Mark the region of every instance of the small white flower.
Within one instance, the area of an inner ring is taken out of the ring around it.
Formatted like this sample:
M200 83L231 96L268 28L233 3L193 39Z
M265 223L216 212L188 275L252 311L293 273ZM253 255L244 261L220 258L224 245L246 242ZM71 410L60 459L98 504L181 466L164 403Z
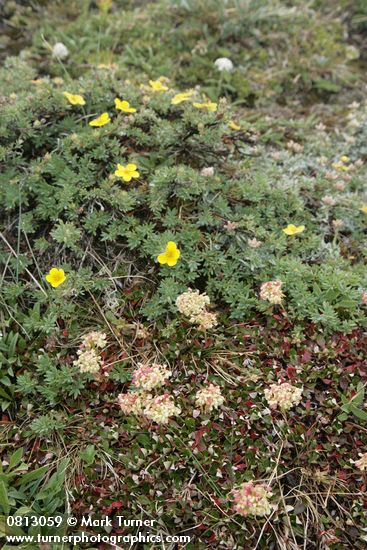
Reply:
M234 68L233 62L228 58L224 57L216 59L214 63L218 70L222 72L222 71L226 71L231 72Z
M52 57L56 58L57 59L62 60L68 57L69 53L69 50L63 43L59 42L54 45L54 46L52 50Z
M214 167L210 166L212 167L206 167L202 168L200 174L205 177L210 177L214 175Z

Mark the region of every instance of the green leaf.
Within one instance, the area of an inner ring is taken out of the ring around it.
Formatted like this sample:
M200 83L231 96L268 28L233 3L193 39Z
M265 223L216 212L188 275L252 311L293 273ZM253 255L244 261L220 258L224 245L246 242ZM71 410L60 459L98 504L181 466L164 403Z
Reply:
M5 515L9 515L10 509L10 505L7 492L7 489L4 482L2 480L0 483L0 504L2 508Z
M9 471L15 468L21 461L23 454L23 448L20 448L17 450L11 455L9 463L8 471Z
M44 466L26 474L22 477L20 482L20 486L23 486L31 481L37 480L40 478L49 471L49 467L50 466L46 465Z

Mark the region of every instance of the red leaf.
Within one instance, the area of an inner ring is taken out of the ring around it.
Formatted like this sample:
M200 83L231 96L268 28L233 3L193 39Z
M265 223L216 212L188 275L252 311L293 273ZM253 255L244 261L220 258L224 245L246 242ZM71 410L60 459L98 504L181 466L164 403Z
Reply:
M286 370L287 375L288 379L293 380L296 378L296 368L294 366L290 365L289 365Z
M300 357L301 364L302 363L306 363L311 361L312 357L312 355L309 350L304 350Z
M113 508L117 508L118 509L122 507L123 507L123 503L120 501L116 501L112 502L110 506Z

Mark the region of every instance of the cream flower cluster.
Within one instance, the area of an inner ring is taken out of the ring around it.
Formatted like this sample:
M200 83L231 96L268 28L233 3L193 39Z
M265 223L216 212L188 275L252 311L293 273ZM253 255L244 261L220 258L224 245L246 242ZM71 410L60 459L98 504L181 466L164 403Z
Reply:
M302 388L295 387L288 383L284 382L285 383L271 384L269 388L264 390L265 397L269 404L270 408L274 409L278 408L283 411L288 410L294 406L299 404L301 400L302 396Z
M193 291L189 287L188 291L178 296L176 300L176 305L180 313L189 318L190 323L198 325L199 330L205 331L206 330L212 328L217 325L217 318L216 314L209 312L206 308L210 303L210 298L205 293L201 294L198 290Z
M98 331L91 331L83 337L82 342L82 346L85 348L98 348L103 349L106 345L106 338L107 338L106 334Z
M283 283L279 279L274 281L270 281L262 283L260 290L260 297L262 300L266 300L273 304L281 304L284 295L281 289Z
M135 386L141 390L146 391L150 391L155 388L162 386L165 382L172 374L172 372L168 370L166 366L159 364L154 363L151 365L147 365L140 363L137 369L133 372L132 382Z
M197 290L193 291L190 287L187 292L185 292L177 297L176 301L176 305L180 313L188 317L192 317L197 315L201 313L205 310L206 306L210 304L210 298L206 294L202 294Z
M90 349L79 349L77 353L79 358L72 363L80 369L80 372L85 373L95 374L99 372L101 368L102 363L102 359L94 348Z
M106 341L107 337L106 334L98 331L91 331L83 337L80 347L77 353L79 357L72 363L80 369L80 372L85 373L95 374L100 371L102 364L102 359L98 352L98 348L103 349L106 345Z
M143 413L146 417L158 424L168 424L170 417L180 415L181 409L175 405L173 398L167 393L165 394L153 397L150 396L146 399L145 406Z
M190 322L193 322L198 325L198 329L201 331L204 331L212 328L216 326L218 323L216 314L205 310L196 316L190 319Z
M361 458L354 462L355 465L362 471L363 471L367 469L367 451L366 453L360 454L359 455Z
M132 393L120 394L118 397L118 403L122 411L125 415L132 414L139 416L143 416L159 424L167 424L170 418L180 414L181 410L174 402L173 397L166 392L162 395L153 396L148 393L130 392Z
M209 384L209 385L196 393L196 406L201 408L208 412L216 408L218 408L222 405L224 401L224 397L222 396L220 387L212 383Z
M118 403L123 413L127 415L132 414L138 416L142 416L159 424L168 424L170 417L180 414L181 409L175 405L173 398L166 392L162 395L152 395L150 392L164 385L167 379L172 376L172 372L165 366L157 363L147 364L139 363L132 377L132 382L137 389L136 391L118 395Z
M268 488L262 484L255 484L251 481L242 484L239 489L233 490L233 499L235 503L234 508L237 513L245 517L250 515L255 516L265 516L271 512L271 507L268 499L273 495Z

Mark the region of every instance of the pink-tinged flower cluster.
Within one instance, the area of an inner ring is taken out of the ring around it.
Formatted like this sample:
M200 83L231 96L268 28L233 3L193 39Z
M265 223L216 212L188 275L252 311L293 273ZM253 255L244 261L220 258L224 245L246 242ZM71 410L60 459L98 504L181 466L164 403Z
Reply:
M250 239L247 240L249 246L254 249L258 248L262 245L262 241L258 240L255 236L254 238Z
M224 402L224 397L222 396L220 387L212 383L210 383L204 388L200 390L196 393L196 405L205 411L208 412L216 408L219 408Z
M106 345L106 341L107 337L106 334L98 331L91 331L91 332L85 335L82 340L82 347L85 348L98 348L103 349Z
M189 318L190 323L198 325L199 330L204 331L214 327L218 324L216 314L209 312L206 308L210 303L210 298L205 293L201 294L198 290L193 291L189 287L188 291L178 296L176 300L176 305L180 313Z
M233 490L234 509L237 513L245 517L250 515L255 516L263 516L268 515L271 511L271 506L268 499L272 496L272 494L268 487L263 484L255 484L251 481L242 484L239 489Z
M172 376L172 372L168 370L166 366L159 364L154 363L151 365L145 365L140 363L137 368L134 372L132 378L132 382L138 389L146 391L150 391L155 388L160 387L165 384L165 382L168 378Z
M181 411L181 409L175 405L173 398L167 393L165 394L149 398L145 403L145 407L143 413L147 418L159 424L167 424L171 417L179 415Z
M260 290L260 299L269 301L272 304L281 304L284 295L282 291L282 281L278 280L270 281L262 283Z
M278 408L283 411L288 410L294 406L298 405L301 401L303 389L292 385L286 382L283 383L271 384L269 388L264 390L265 397L269 404L270 408L274 409Z
M334 206L336 204L336 200L333 196L329 195L325 195L321 200L322 201L324 205L330 206Z
M81 350L83 349L78 350L77 355L78 353L79 358L72 363L81 370L79 372L86 373L95 374L99 372L102 365L102 361L101 357L97 354L96 350L92 348L93 349L87 349Z
M361 471L365 471L367 468L367 451L366 453L360 454L359 455L361 458L355 461L354 463Z
M142 413L143 409L143 401L144 401L142 397L139 393L135 392L120 394L118 396L118 403L122 411L126 415L131 414L138 415Z
M365 305L367 305L367 291L363 291L362 294L362 303Z

